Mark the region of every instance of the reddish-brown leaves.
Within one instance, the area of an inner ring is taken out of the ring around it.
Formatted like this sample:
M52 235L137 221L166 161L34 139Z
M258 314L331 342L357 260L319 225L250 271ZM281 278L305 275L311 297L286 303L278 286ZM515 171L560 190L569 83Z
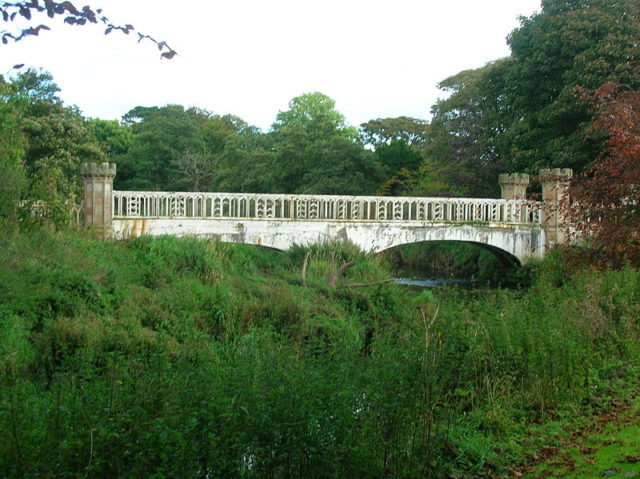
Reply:
M591 94L589 99L598 107L599 113L592 126L594 134L604 135L606 139L606 149L585 173L576 177L571 186L572 203L569 207L569 215L579 235L593 237L593 246L602 262L611 266L618 267L627 262L635 266L640 266L640 92L626 89L612 83L606 83Z

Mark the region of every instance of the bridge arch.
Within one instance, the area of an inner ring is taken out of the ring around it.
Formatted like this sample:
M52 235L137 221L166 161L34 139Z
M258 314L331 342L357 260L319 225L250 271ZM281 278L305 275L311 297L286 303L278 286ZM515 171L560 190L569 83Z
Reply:
M543 228L537 227L498 223L476 224L461 224L434 223L419 225L385 225L380 228L373 226L366 236L374 242L368 247L362 244L364 251L379 252L399 245L435 241L454 241L474 244L480 246L493 253L507 264L525 264L529 258L542 256L545 249L545 234ZM349 239L360 246L363 242Z
M449 240L429 240L427 241L420 241L409 243L405 243L393 246L379 252L382 252L402 246L412 244L420 244L437 243L448 244L455 243L471 245L491 253L499 262L503 266L507 268L522 265L522 263L518 257L500 248L491 245L469 241Z

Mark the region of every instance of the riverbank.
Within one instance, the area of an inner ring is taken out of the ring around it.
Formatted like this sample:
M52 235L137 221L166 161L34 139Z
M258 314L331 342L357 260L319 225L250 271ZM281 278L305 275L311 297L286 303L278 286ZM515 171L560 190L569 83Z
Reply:
M451 289L416 295L386 280L392 276L382 261L346 245L299 248L283 253L254 247L175 238L144 238L116 243L96 241L81 234L34 232L0 234L0 429L10 433L0 436L0 475L4 477L300 477L461 477L506 475L534 447L524 441L533 426L546 424L562 415L574 417L607 405L638 371L640 273L629 268L618 272L568 271L556 257L530 267L531 287L525 290L466 291ZM544 432L535 446L542 447L551 434Z

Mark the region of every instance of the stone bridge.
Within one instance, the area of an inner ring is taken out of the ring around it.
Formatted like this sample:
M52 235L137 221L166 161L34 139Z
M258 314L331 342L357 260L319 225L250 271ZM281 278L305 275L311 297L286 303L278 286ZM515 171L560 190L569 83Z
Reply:
M86 226L102 228L105 234L117 238L127 238L145 235L201 236L224 242L246 243L284 250L295 244L305 245L335 241L349 241L366 251L375 253L403 244L427 241L459 241L473 243L492 251L500 258L509 263L525 263L529 258L542 257L548 248L564 241L557 207L564 193L571 170L541 170L540 178L543 185L543 202L525 200L529 176L520 174L500 175L503 199L399 197L275 194L113 191L112 185L116 170L114 164L82 164L82 175L84 179L84 216Z

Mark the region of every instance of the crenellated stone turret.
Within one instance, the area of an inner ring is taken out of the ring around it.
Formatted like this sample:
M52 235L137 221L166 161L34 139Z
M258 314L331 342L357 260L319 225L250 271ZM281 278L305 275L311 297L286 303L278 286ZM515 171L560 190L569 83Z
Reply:
M94 163L83 163L81 166L81 174L84 184L84 196L83 205L85 226L100 229L108 235L111 229L113 214L113 183L116 173L116 165L106 162L100 164Z
M529 184L530 179L528 174L514 173L509 174L499 174L499 182L501 189L501 199L515 200L526 199L527 188Z
M573 170L568 168L539 169L539 180L542 186L542 199L544 203L544 224L548 245L552 246L564 244L568 240L566 220L563 214L562 210L568 200L568 189L570 180L573 175Z

